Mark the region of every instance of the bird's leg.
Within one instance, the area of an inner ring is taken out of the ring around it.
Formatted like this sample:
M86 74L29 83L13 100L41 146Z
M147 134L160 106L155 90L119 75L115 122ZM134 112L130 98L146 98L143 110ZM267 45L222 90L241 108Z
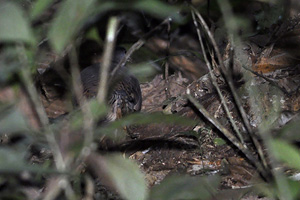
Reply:
M122 114L122 100L119 94L118 96L117 94L116 99L114 105L115 106L115 110L114 110L116 117L116 119L121 119L123 115Z
M119 107L117 107L116 110L116 119L121 119L122 117L122 109Z

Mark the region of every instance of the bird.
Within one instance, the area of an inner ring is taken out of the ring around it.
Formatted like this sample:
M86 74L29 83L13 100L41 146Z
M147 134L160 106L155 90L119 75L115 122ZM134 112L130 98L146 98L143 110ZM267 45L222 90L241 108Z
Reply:
M142 95L140 85L138 79L134 75L130 74L128 68L124 65L119 68L115 75L111 80L108 86L108 95L107 102L111 108L111 109L106 118L105 121L113 121L133 112L137 112L141 110L142 102ZM88 99L95 98L97 95L99 84L99 75L101 67L101 61L88 67L84 69L80 72L80 77L83 88L83 95ZM126 49L122 47L116 47L113 56L109 70L111 73L126 54Z

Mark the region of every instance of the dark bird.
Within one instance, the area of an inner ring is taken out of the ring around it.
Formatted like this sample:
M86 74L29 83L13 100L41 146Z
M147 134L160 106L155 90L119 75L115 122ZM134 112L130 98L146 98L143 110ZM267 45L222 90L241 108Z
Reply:
M107 102L111 107L111 111L107 117L105 121L112 121L121 117L127 114L142 110L141 109L142 101L142 97L139 82L136 77L130 74L126 66L122 66L111 80L108 86L108 97ZM83 88L83 95L88 99L97 97L97 95L99 84L99 75L101 66L101 62L88 67L81 71L80 75ZM121 47L116 47L110 68L110 72L117 66L120 61L126 54L126 50Z

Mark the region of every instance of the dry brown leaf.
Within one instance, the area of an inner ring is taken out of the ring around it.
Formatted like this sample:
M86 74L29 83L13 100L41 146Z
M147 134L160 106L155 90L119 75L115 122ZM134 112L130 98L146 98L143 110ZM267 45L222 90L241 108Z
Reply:
M296 60L291 57L290 54L283 52L285 53L278 54L274 56L270 57L263 57L259 58L257 62L254 64L253 69L254 71L262 73L267 73L272 72L278 69L283 69L289 67L297 62L296 61Z

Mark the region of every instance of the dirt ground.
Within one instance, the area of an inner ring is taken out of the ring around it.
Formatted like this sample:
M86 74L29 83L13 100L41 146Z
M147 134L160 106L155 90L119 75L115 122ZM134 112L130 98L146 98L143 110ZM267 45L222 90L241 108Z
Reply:
M199 176L213 174L219 174L222 179L219 189L221 193L215 199L268 200L253 194L251 188L259 179L256 169L237 148L233 146L223 134L215 128L209 122L186 98L187 93L191 94L195 99L205 107L210 114L229 130L233 130L228 119L215 88L212 83L205 64L197 57L191 54L175 54L185 48L197 51L200 47L195 39L188 35L173 40L169 51L174 54L169 60L171 68L174 72L166 78L160 72L152 80L141 83L141 87L143 100L141 112L146 113L161 112L167 115L175 114L199 121L196 126L187 126L172 124L154 124L131 126L126 129L134 138L127 138L122 144L120 151L125 153L129 158L136 161L145 175L147 182L150 187L160 183L165 177L171 174L189 174L193 176ZM283 111L281 117L275 122L279 127L284 125L300 108L299 83L300 79L299 74L299 64L292 57L282 53L280 45L273 48L257 46L264 41L265 35L255 35L245 47L243 53L252 69L246 70L257 86L265 109L271 108L272 98L279 93L273 93L274 87L281 91L280 107ZM43 104L49 117L54 118L70 111L72 103L64 95L63 88L59 87L61 79L50 69L37 78ZM243 106L246 111L252 128L256 131L261 119L257 119L257 114L250 109L249 98L245 92L249 86L245 77L241 78L237 71L235 83L237 91L241 97ZM230 92L218 70L214 70L218 84L228 106L230 112L240 131L244 133L245 129ZM146 43L145 47L158 53L166 48L166 40L154 37ZM98 191L101 198L112 199L119 198L107 194L103 196L106 190L100 184ZM251 146L249 139L245 134L245 141ZM226 49L224 49L224 60L228 59L226 55ZM253 151L253 156L257 158L256 151ZM240 70L245 71L237 64Z
M152 81L141 84L143 97L142 112L148 113L155 112L163 112L167 115L173 113L193 119L201 119L199 123L195 127L167 124L152 124L129 127L130 132L135 135L135 139L129 139L123 144L127 144L120 149L131 159L136 160L145 175L147 182L150 187L160 183L165 177L171 174L189 174L193 176L197 176L213 174L220 174L222 178L220 189L242 199L266 199L251 195L251 190L246 189L252 185L259 176L255 173L255 169L244 157L237 149L230 145L225 138L206 121L196 109L192 107L184 97L188 87L194 95L208 110L217 119L224 122L225 126L230 127L216 93L210 89L213 89L207 74L198 80L192 82L187 79L182 77L181 73L176 73L168 78L167 83L162 75L157 75ZM53 94L55 100L42 96L44 105L49 117L55 117L65 113L67 103L63 100L58 98ZM237 121L242 126L232 104L232 100L228 98L229 106ZM103 195L104 188L99 186L102 196L108 199L110 195ZM225 196L216 199L232 199ZM118 198L114 195L111 199ZM169 94L165 91L167 87ZM50 92L47 96L51 96ZM167 98L168 94L171 98Z

